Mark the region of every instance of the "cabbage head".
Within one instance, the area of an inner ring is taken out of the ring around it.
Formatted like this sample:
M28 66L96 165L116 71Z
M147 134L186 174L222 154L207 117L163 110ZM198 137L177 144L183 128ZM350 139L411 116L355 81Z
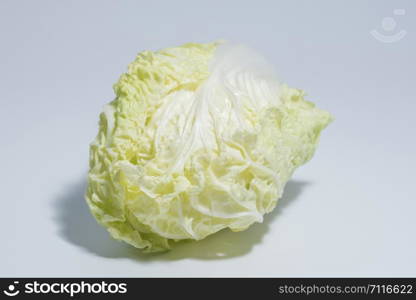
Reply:
M283 192L285 185L296 168L309 160L316 149L320 133L331 120L330 114L317 108L314 104L305 100L303 91L280 84L275 75L264 59L244 46L218 42L206 44L191 43L154 52L148 51L140 53L114 86L115 99L104 107L100 117L98 134L90 146L90 166L86 199L92 213L98 222L107 228L112 237L130 244L147 252L163 251L171 248L175 241L188 239L200 240L225 228L235 231L245 230L255 222L262 222L264 214L272 211Z

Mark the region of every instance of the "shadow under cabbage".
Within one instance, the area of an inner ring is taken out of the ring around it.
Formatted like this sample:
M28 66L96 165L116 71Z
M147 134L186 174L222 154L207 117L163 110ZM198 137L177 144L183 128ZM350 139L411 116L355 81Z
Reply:
M235 232L225 229L200 241L183 241L173 244L173 251L151 254L144 254L137 249L126 244L112 239L104 228L97 224L92 216L84 199L86 187L86 179L70 187L55 203L55 219L58 226L58 235L66 241L98 256L109 258L127 258L143 262L148 262L164 260L176 260L190 258L205 260L212 259L223 259L241 256L250 252L255 245L260 244L274 219L289 205L298 198L307 182L293 180L288 182L285 188L284 194L273 211L265 215L263 223L255 223L247 230L240 232Z

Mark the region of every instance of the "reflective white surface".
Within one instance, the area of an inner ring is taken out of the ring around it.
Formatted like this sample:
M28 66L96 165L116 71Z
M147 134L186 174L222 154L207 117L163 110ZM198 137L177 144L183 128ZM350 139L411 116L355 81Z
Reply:
M414 69L416 48L416 4L411 1L354 1L347 2L327 1L254 1L243 4L239 1L164 1L122 1L1 1L0 6L0 90L1 161L0 276L318 276L416 276L416 227L415 174L416 166ZM97 132L98 115L104 104L113 99L112 85L140 50L168 47L190 41L207 42L222 38L242 42L256 49L275 65L282 81L307 91L309 99L333 113L336 119L323 133L319 148L313 160L296 172L276 210L265 218L265 222L240 233L222 232L197 243L183 243L170 253L147 256L109 238L107 234L90 216L83 198L88 160L88 145Z

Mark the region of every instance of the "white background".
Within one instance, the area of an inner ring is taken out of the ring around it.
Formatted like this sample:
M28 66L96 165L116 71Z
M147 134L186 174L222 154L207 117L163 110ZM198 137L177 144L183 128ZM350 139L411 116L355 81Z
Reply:
M0 204L0 276L356 276L416 276L416 218L415 175L416 165L415 102L416 4L410 1L174 1L0 1L0 125L1 131ZM110 239L106 231L94 222L83 199L88 163L88 147L97 132L98 115L105 103L113 99L112 85L139 51L159 49L191 41L207 42L222 38L244 43L256 49L275 65L282 81L307 91L308 98L333 114L336 119L323 133L318 151L312 161L298 170L275 211L265 218L265 222L240 233L222 232L197 243L186 243L165 254L145 256L128 246ZM369 32L374 29L388 36L405 29L408 33L402 40L388 44L376 40ZM393 31L382 30L383 17L393 17L398 25ZM395 8L405 9L405 15L393 15Z

